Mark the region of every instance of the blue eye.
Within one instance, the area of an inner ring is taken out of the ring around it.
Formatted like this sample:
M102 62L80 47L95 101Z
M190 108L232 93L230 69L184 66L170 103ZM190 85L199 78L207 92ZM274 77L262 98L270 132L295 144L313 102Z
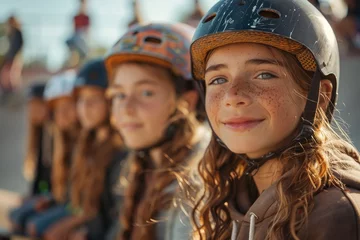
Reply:
M125 94L121 93L116 93L115 95L114 93L113 99L117 99L121 100L125 99Z
M217 78L215 79L208 84L210 85L218 85L226 83L228 81L224 78Z
M276 78L278 77L270 73L265 72L260 74L255 78L267 80L268 79Z
M144 90L143 92L142 90L142 96L149 97L153 96L155 94L153 92L148 90Z

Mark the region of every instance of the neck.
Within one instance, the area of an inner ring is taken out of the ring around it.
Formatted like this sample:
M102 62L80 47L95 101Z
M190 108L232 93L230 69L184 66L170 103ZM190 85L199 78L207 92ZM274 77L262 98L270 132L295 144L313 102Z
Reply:
M158 148L155 148L150 151L150 155L153 162L155 168L157 168L161 166L162 155L163 153L161 148L160 147L156 147Z
M109 129L105 126L101 126L103 127L99 127L96 132L96 141L98 142L102 142L106 140L108 138L109 134Z
M282 170L282 166L281 162L276 159L273 159L269 160L257 170L254 171L257 171L253 178L256 184L258 191L260 194L269 187L281 177Z

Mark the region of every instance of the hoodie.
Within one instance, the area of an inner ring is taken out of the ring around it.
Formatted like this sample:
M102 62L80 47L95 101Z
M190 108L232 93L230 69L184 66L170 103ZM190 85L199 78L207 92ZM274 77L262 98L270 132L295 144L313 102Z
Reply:
M335 176L343 182L346 186L345 191L335 187L325 188L314 196L314 206L309 213L308 218L308 222L296 233L300 240L360 240L360 172L359 153L350 145L345 148L339 148L339 153L331 163L331 170ZM242 176L237 184L237 193L242 192L245 194L237 194L236 200L229 203L229 208L231 216L233 220L233 226L231 240L242 240L246 239L253 240L262 240L266 239L268 229L277 211L278 200L277 199L277 184L275 183L267 189L253 202L248 195L248 176Z

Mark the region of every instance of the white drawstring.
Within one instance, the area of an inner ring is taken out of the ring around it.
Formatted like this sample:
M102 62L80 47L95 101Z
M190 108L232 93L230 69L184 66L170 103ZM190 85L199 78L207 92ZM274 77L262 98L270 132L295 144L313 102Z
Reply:
M258 218L255 213L251 212L250 215L250 223L249 236L249 240L254 240L255 238L254 239L255 235L255 223L257 218Z
M232 229L231 240L236 240L238 231L238 226L236 222L237 221L232 221Z

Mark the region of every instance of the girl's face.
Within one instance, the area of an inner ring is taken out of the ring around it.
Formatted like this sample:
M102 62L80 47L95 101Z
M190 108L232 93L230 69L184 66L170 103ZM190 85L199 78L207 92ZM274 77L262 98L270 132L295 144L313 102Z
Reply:
M116 71L114 76L113 85L110 90L113 99L112 112L112 122L120 132L126 144L129 148L136 149L147 147L156 143L161 140L168 125L169 119L176 107L176 96L175 89L170 76L166 70L159 67L155 67L147 65L141 65L133 63L127 63L119 66Z
M108 107L106 99L104 94L104 90L94 87L83 87L78 90L77 95L78 98L77 103L77 111L79 120L83 128L87 129L91 129L95 128L103 123L106 119L108 115Z
M40 125L44 123L46 121L48 112L46 103L41 99L39 98L32 98L28 103L28 108L29 120L32 124L36 125Z
M206 85L206 110L211 124L215 132L233 153L244 154L251 158L259 157L282 146L295 130L305 106L306 100L299 92L303 92L291 76L290 72L285 68L285 64L280 52L260 44L240 43L221 47L213 51L208 60L206 67L205 79Z
M77 119L77 117L75 103L72 97L63 97L56 100L55 99L53 111L54 111L54 121L57 126L60 130L69 130L76 123Z

